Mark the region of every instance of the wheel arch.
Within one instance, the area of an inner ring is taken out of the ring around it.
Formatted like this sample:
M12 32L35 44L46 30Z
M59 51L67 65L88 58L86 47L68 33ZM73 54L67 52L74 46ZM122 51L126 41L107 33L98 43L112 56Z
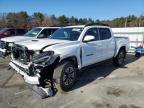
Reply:
M118 49L116 53L115 57L118 55L119 51L123 49L125 52L126 54L126 46L124 45L119 48Z
M67 61L72 61L77 69L78 67L78 61L76 56L69 56L71 57L67 57L60 60L59 63L61 63Z

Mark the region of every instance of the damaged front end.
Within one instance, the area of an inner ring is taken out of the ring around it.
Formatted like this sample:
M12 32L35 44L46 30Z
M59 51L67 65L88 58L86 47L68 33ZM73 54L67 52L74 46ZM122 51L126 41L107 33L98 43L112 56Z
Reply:
M37 74L37 72L40 76L39 80L41 85L41 86L45 87L46 83L46 81L51 80L53 80L52 75L53 77L53 72L54 68L56 65L59 59L58 58L59 56L54 54L54 52L52 51L46 51L48 52L44 52L37 55L33 56L32 61L32 65L31 63L30 69L29 71L35 74Z
M7 56L11 53L11 48L13 45L13 43L10 43L0 40L0 57L4 57L3 58Z
M14 69L20 74L22 75L26 83L30 84L31 85L37 86L44 89L45 91L45 88L53 88L53 77L52 79L53 70L55 66L57 61L58 55L55 55L53 51L41 52L39 54L35 54L34 52L29 51L25 48L18 49L17 47L17 49L13 49L12 58L12 60L9 65Z

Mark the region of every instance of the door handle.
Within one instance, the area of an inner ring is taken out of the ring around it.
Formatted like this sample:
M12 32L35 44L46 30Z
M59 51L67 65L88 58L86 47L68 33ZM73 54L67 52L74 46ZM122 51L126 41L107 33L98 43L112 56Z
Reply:
M93 56L95 54L88 54L85 56Z

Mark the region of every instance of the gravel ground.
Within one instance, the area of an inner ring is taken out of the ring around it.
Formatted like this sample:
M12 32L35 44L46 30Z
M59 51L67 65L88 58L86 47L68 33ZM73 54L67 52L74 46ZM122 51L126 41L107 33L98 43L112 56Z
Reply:
M8 65L9 59L4 60L0 58L0 108L144 108L144 57L142 57L138 59L132 54L128 54L125 64L127 64L123 67L119 68L113 67L112 62L108 61L101 63L97 64L91 68L88 69L83 71L82 75L80 75L72 91L65 93L61 94L57 94L53 97L52 97L45 99L41 99L33 94L31 90L27 88L22 78L12 70L8 70Z

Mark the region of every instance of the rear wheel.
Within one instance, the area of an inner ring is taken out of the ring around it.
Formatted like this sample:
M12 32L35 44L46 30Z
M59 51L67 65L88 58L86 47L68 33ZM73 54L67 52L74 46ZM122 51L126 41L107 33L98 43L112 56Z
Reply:
M72 87L74 84L76 80L77 73L77 69L75 67L74 63L70 61L66 61L64 62L63 62L55 68L53 75L53 79L57 82L56 83L57 88L62 90L63 91L69 91Z
M120 66L124 65L124 61L126 56L126 51L124 49L120 49L120 50L117 56L113 58L113 64L116 66Z

